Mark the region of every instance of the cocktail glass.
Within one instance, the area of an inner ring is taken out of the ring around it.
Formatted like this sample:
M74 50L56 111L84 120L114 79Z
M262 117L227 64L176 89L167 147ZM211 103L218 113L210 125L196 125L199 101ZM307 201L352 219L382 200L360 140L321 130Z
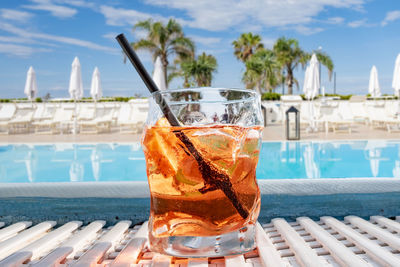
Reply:
M142 139L142 144L146 160L148 180L151 194L151 208L149 222L149 238L151 251L182 257L210 257L240 254L254 249L255 224L260 210L260 194L256 179L256 171L261 143L261 134L263 122L260 105L260 97L256 92L249 90L214 88L184 89L160 91L152 94L148 116ZM179 122L180 126L170 126L159 106L160 99L164 99Z

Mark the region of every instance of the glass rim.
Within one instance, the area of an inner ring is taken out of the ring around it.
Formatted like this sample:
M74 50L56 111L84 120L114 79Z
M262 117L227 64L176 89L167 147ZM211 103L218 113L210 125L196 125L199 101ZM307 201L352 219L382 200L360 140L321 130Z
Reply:
M162 90L151 93L153 99L158 95L167 95L173 93L192 92L217 91L215 90L221 91L225 91L242 92L251 95L250 97L244 99L230 100L208 100L204 99L192 101L169 101L167 102L174 105L181 104L185 104L208 103L233 103L254 101L261 97L257 91L249 89L237 88L212 87L194 87L192 88L186 88L172 89Z

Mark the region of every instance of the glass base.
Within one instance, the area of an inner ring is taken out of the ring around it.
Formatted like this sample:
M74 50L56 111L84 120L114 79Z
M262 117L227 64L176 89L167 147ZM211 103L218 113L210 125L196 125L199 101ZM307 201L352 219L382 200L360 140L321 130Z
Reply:
M221 235L215 236L176 236L156 238L150 235L150 247L151 251L178 257L218 257L231 255L242 254L251 251L255 248L255 225L249 225L238 230Z

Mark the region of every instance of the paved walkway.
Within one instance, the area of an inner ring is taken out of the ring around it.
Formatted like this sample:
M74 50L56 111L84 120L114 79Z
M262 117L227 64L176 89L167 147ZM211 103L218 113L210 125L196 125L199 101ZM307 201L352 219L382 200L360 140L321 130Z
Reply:
M111 133L103 134L79 134L75 135L71 134L56 135L26 134L4 135L0 135L0 143L44 143L67 142L85 143L110 142L114 142L118 143L125 142L136 142L141 140L141 134L121 134L116 130ZM389 133L383 129L373 129L365 125L360 124L356 124L351 134L347 132L342 132L336 133L330 132L326 135L323 131L307 133L304 129L301 132L301 140L343 140L380 139L400 139L400 131ZM279 141L286 140L284 124L270 124L263 131L263 141Z

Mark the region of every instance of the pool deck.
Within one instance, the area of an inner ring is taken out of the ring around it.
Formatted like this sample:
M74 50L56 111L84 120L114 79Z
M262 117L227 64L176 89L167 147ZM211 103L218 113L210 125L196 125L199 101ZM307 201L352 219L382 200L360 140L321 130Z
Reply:
M53 135L31 134L0 135L0 143L51 143L62 142L85 143L94 143L98 142L115 143L138 142L141 138L141 134L122 134L115 130L113 132L100 134L74 134ZM383 129L374 129L362 124L355 124L351 134L347 132L342 132L334 133L332 132L326 133L322 131L309 133L303 130L301 132L301 140L355 140L378 139L387 139L389 140L400 139L400 131L390 133ZM281 141L286 140L284 124L269 124L263 131L263 141Z

